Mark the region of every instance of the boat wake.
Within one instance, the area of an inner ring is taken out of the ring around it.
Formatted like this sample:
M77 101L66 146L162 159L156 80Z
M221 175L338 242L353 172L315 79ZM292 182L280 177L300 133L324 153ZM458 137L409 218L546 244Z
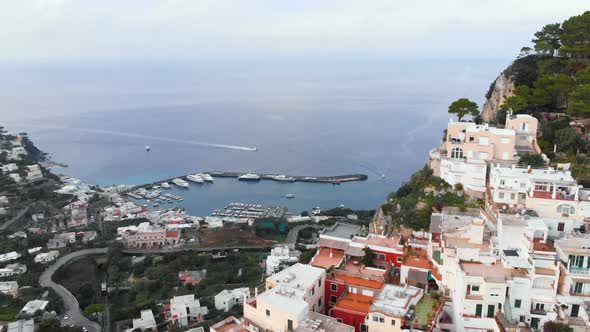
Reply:
M257 151L257 147L252 147L233 145L203 142L181 139L140 134L99 129L85 128L79 128L60 126L39 126L29 126L49 129L72 130L81 132L101 134L124 137L135 138L144 140L175 143L202 147L247 151Z

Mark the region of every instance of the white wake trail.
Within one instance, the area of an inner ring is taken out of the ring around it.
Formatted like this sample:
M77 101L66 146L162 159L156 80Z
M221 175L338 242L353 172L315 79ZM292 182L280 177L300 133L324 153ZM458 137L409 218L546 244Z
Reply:
M257 151L257 147L250 147L233 145L204 142L200 142L188 140L156 136L116 131L87 128L78 128L59 126L39 126L35 125L30 127L36 127L50 129L60 129L65 130L67 129L77 131L109 135L133 138L156 141L191 145L195 146L215 148L248 151Z

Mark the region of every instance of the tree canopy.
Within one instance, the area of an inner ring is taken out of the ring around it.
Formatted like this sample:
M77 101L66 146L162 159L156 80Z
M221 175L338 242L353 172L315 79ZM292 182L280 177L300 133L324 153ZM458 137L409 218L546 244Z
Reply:
M458 118L460 122L464 116L469 115L475 117L480 114L477 103L473 102L466 98L461 98L451 103L447 113L455 114Z

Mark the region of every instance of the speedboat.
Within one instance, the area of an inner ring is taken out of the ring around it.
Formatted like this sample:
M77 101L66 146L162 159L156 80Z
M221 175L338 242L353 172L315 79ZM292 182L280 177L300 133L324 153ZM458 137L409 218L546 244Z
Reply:
M167 182L163 182L162 184L161 182L161 187L165 189L170 189L171 187L169 183Z
M176 178L171 181L176 185L180 187L188 188L189 186L187 182L179 178Z
M242 175L238 177L239 180L254 181L259 181L261 177L260 176L260 175L253 173L249 173Z
M152 148L148 145L146 145L145 149L147 150L145 151L150 151L151 149Z
M277 181L287 182L291 182L295 181L295 178L290 176L282 175L276 175L271 178Z
M287 195L286 193L285 198L291 199L296 197L292 194L290 193L288 194Z
M192 174L187 176L187 180L197 183L203 183L204 181L202 177L198 174Z
M214 182L214 178L209 174L207 173L200 173L201 178L205 181L210 182Z

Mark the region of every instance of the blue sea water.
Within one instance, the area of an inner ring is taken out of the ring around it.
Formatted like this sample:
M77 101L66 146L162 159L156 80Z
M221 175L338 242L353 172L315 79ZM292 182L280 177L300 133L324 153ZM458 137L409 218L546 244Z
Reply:
M414 171L424 165L428 150L438 144L449 116L445 110L451 101L465 96L481 103L488 86L506 63L501 60L354 60L336 62L324 60L286 60L282 62L194 63L181 65L151 64L109 64L0 69L5 78L0 79L2 116L6 127L27 131L35 143L55 160L70 165L57 171L97 184L140 184L199 171L218 170L317 176L362 173L369 175L368 181L341 184L281 183L266 181L254 183L218 178L214 184L192 185L189 190L173 189L186 199L181 204L192 214L205 215L234 201L272 205L287 205L292 212L343 205L354 209L371 209L376 207ZM258 148L256 152L230 148L210 147L206 143ZM28 85L9 84L8 79L12 75ZM296 195L294 199L285 199L287 192ZM22 113L8 111L22 108Z

